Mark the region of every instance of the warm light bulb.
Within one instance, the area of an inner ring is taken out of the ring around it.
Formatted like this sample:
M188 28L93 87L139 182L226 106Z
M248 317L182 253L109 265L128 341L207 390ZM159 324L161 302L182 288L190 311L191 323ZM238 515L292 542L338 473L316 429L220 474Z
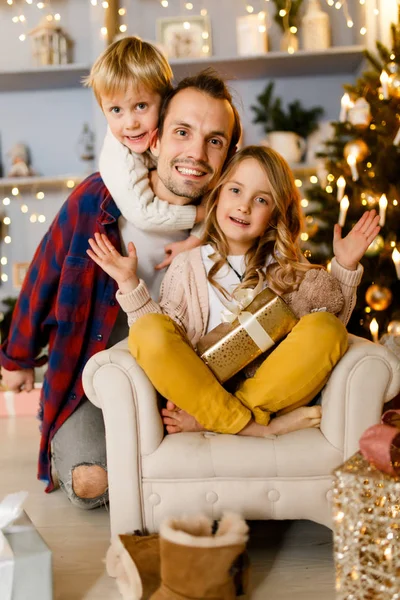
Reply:
M106 36L108 31L106 27L102 27L100 30L101 34L104 36Z
M54 19L57 21L60 21L61 17L59 13L57 13L54 15Z
M28 206L26 204L22 204L24 205L21 205L21 212L23 213L27 213L28 211Z
M283 18L284 17L285 17L287 13L285 9L281 9L279 12L279 16Z
M11 224L11 220L10 217L4 217L3 222L6 226L7 225Z
M17 196L19 193L19 189L17 187L13 187L11 191L12 195Z
M303 184L302 180L298 179L295 179L295 183L296 187L302 187Z
M193 4L191 2L187 2L185 5L185 8L188 10L192 10L193 8Z
M25 34L21 34L19 37L19 40L23 42L24 40L25 42L26 36Z
M4 241L6 244L10 244L11 242L12 241L10 236L5 236Z
M367 32L367 31L366 27L362 27L360 30L360 34L364 36Z
M44 198L45 196L45 194L44 193L40 191L40 193L39 191L36 195L36 198L40 200Z
M254 7L251 5L247 5L246 8L247 12L250 14L254 12Z
M2 202L5 206L9 205L11 201L10 202L10 198L6 197L4 197Z
M127 26L126 24L122 24L122 26L121 24L119 28L120 32L122 32L123 33L127 31Z
M126 14L126 10L125 8L121 8L118 10L118 14L121 16L124 16Z
M31 223L35 223L37 220L37 216L36 214L32 214L30 217L30 221Z
M105 9L108 9L109 8L109 4L108 1L103 1L102 3L102 7Z
M370 331L374 342L377 343L379 338L378 339L379 325L376 319L374 317L371 321L370 326Z
M37 8L41 10L41 8L42 10L45 6L44 2L38 2L37 4Z
M41 223L43 223L47 220L46 219L45 215L40 215L38 217L38 221Z
M191 29L190 28L190 23L186 21L183 24L183 28L187 30Z
M66 183L67 188L71 189L75 186L75 182L72 180L68 180Z
M1 279L3 282L7 282L8 280L8 275L4 273L1 274Z
M3 256L0 261L1 265L5 266L6 264L7 266L8 261L7 257Z
M309 206L309 201L307 199L303 198L301 201L301 205L304 209L305 208Z

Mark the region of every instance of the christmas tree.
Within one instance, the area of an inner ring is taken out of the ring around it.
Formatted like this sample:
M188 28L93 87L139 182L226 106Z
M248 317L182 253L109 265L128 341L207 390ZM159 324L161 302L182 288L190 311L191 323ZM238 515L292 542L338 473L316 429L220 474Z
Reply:
M399 23L391 25L392 49L387 49L381 42L376 42L377 55L364 51L370 66L354 84L344 86L345 93L342 98L339 121L332 124L334 133L332 138L325 143L325 150L317 155L324 160L325 177L319 179L319 183L308 190L302 204L307 205L306 231L303 235L305 252L312 262L327 264L332 254L331 238L334 223L339 222L343 227L343 236L347 233L366 210L375 209L380 215L381 231L369 247L363 260L364 274L358 293L358 300L348 327L349 331L363 337L369 337L378 323L380 335L388 331L395 335L400 335L400 105L400 9L399 5Z

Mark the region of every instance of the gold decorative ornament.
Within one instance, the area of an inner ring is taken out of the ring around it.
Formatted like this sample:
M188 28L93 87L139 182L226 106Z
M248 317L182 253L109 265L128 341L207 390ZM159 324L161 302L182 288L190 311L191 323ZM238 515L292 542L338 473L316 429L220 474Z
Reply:
M390 94L394 96L400 97L400 68L398 64L394 62L390 62L386 67L386 69L390 74L388 85L389 85Z
M390 322L388 326L388 332L390 335L399 336L400 336L400 320L394 320Z
M368 257L373 257L378 255L384 248L385 244L384 240L382 236L378 235L371 243L367 250L364 254Z
M399 600L400 596L400 478L393 477L378 470L362 457L361 453L357 453L334 472L333 509L334 554L336 574L336 600Z
M368 146L363 140L359 139L359 140L348 141L344 147L344 156L346 160L350 155L354 156L357 162L361 162L369 155L370 151Z
M390 305L392 301L392 292L387 287L381 286L377 284L372 284L367 290L365 295L365 299L367 303L373 310L378 311L383 311L387 309Z

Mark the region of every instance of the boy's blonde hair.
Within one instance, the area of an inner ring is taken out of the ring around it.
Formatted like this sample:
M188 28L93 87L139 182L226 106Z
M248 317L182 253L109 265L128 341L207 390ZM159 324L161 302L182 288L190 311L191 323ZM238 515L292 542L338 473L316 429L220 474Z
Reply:
M258 272L265 273L264 279L276 293L285 293L297 289L304 272L318 266L309 264L302 255L299 244L299 237L302 226L302 217L299 193L289 166L282 156L270 148L259 146L248 146L235 154L229 162L215 188L210 192L207 203L206 225L203 242L212 244L216 251L214 258L215 262L208 275L208 280L226 296L226 292L214 279L215 275L226 262L229 251L227 241L217 221L216 212L219 195L224 184L231 179L233 170L244 160L255 159L267 175L270 184L273 200L275 205L267 228L263 235L258 238L247 252L245 258L246 270L243 280L237 288L254 288L259 280ZM269 257L273 258L265 270Z
M152 92L157 93L163 98L172 88L172 70L166 58L154 45L133 36L124 38L113 43L101 54L95 62L88 77L82 81L86 87L92 87L98 103L102 106L101 97L104 95L108 96L120 91L125 91L131 86L142 85Z

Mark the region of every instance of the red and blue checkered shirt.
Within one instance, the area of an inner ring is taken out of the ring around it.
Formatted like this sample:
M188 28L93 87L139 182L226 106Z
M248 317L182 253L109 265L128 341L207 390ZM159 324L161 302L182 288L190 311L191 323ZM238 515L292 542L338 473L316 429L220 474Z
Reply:
M40 417L42 421L38 473L38 478L48 483L46 491L54 490L51 474L50 445L53 436L82 401L84 394L81 377L84 366L90 357L105 348L119 311L115 298L116 283L87 256L88 240L96 232L105 232L115 246L121 252L121 244L118 226L118 218L121 214L98 173L90 176L77 187L63 205L40 244L31 263L15 308L9 335L0 350L0 364L7 370L27 369L42 365L48 360L48 366L42 391ZM41 351L48 343L49 357L40 356Z

